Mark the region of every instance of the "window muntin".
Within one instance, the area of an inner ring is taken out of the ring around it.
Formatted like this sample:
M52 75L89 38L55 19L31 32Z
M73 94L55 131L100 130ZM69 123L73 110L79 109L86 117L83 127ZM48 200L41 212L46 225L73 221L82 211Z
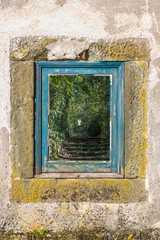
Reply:
M35 149L36 169L37 173L44 172L112 172L116 172L120 173L124 165L124 63L91 63L69 62L36 62L37 70L36 85L38 89L36 87L36 109L40 109L41 117L36 110L35 143ZM49 141L48 126L49 122L48 119L49 107L48 109L49 103L48 98L50 90L48 82L53 75L63 76L62 75L66 76L70 75L79 76L90 76L102 78L106 77L110 78L110 127L110 161L103 160L87 161L86 160L80 161L68 161L64 160L54 161L48 161L49 156L48 152Z

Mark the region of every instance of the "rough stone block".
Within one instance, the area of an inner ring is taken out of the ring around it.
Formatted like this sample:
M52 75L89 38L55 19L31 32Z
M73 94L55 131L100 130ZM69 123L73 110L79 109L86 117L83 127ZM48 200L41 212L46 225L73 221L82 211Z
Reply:
M34 155L34 67L33 62L15 62L11 64L11 124L11 139L12 149L11 153L13 172L14 177L29 178L33 177Z
M147 105L148 83L148 62L126 62L125 65L125 178L134 178L138 177L145 178L147 161L147 151L148 147L147 130L148 130L147 123Z

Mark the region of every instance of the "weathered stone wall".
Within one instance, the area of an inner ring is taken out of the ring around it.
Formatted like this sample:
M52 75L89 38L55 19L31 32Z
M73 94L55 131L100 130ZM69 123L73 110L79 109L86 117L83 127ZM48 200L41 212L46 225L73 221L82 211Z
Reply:
M126 239L158 239L158 232L153 231L160 228L160 165L159 161L160 129L160 104L159 100L160 86L160 74L159 70L160 62L160 46L159 35L160 21L159 12L160 4L158 0L138 0L134 1L128 0L120 1L86 0L88 1L76 0L53 1L49 0L26 1L0 0L0 16L1 21L0 28L0 48L1 52L0 79L1 98L0 105L0 159L1 163L0 174L0 226L1 230L6 232L10 230L22 232L46 229L63 234L65 230L74 231L87 231L93 239L105 237L109 239ZM63 60L61 59L95 61L125 61L126 72L125 111L125 162L126 179L122 180L59 180L25 179L33 177L33 126L34 122L33 109L34 85L34 74L33 61L38 60ZM77 238L83 239L82 234L77 232ZM93 234L92 229L97 229ZM88 236L84 234L84 240Z

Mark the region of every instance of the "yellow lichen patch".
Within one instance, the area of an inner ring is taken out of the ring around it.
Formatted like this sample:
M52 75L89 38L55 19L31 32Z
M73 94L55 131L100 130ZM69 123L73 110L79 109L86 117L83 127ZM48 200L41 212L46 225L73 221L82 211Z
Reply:
M105 61L122 61L139 60L143 60L145 61L149 59L149 51L146 42L138 41L134 40L128 41L130 40L122 40L118 42L107 43L101 42L97 44L94 44L90 47L89 52L89 59L92 60L97 60L97 59Z
M142 157L140 163L139 168L139 176L142 178L144 178L146 174L146 166L148 163L147 153L148 145L147 133L148 131L147 118L147 114L148 108L147 104L148 86L148 64L147 64L143 62L138 62L138 63L141 68L143 72L143 79L144 83L143 85L143 89L139 91L139 104L143 103L142 112L144 120L142 126L143 146L142 144L143 148L142 150L143 156L143 160Z
M49 42L46 40L41 43L44 45L45 45Z
M27 50L29 49L25 49L21 48L13 52L13 57L18 59L22 59L27 56L29 51Z
M131 240L133 236L133 234L131 234L128 236L128 240Z
M13 161L11 162L13 163L12 168L12 178L17 179L19 178L19 175L17 163L14 161L14 159L12 159Z
M57 42L57 40L56 39L52 39L51 41L50 39L50 43Z
M134 180L122 179L88 179L90 180L82 179L68 179L64 180L44 179L38 179L22 180L12 179L12 187L11 200L14 202L20 202L24 203L33 202L46 202L50 201L63 202L81 202L85 201L96 202L106 202L108 203L113 202L121 203L128 202L141 201L145 201L146 197L145 186L144 188L145 183L144 180L140 180L138 179Z
M16 180L12 180L12 187L11 194L11 198L14 202L14 196L12 194L13 192L16 193L16 202L19 203L23 202L27 202L27 189L25 187L23 180L19 180L15 179Z
M41 47L37 47L37 50L41 50L43 48Z
M102 234L98 233L94 235L97 237L100 238L102 237Z

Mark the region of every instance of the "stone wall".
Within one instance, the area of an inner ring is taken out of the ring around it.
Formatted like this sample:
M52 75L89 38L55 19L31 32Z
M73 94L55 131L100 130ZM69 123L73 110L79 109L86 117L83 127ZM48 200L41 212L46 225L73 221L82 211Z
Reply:
M160 173L159 152L160 139L159 135L160 125L160 105L159 100L160 82L160 47L159 34L160 22L159 11L160 5L159 1L139 0L134 1L128 0L120 1L86 0L88 1L76 0L53 1L49 0L25 1L1 0L0 5L1 22L0 27L0 48L1 52L0 79L1 98L0 105L0 159L1 163L0 174L0 199L1 203L0 210L0 230L7 233L11 231L25 233L31 231L50 231L55 232L54 238L58 238L57 234L69 236L70 232L76 239L87 239L87 235L83 238L81 232L86 232L93 239L146 239L158 239L158 230L160 226ZM66 60L64 59L82 61L125 61L126 75L127 80L125 95L126 100L125 109L125 162L126 180L85 180L81 181L75 180L45 180L33 178L33 127L34 123L33 108L34 86L34 69L33 64L35 60ZM2 239L12 238L3 234ZM26 238L25 234L22 239Z

